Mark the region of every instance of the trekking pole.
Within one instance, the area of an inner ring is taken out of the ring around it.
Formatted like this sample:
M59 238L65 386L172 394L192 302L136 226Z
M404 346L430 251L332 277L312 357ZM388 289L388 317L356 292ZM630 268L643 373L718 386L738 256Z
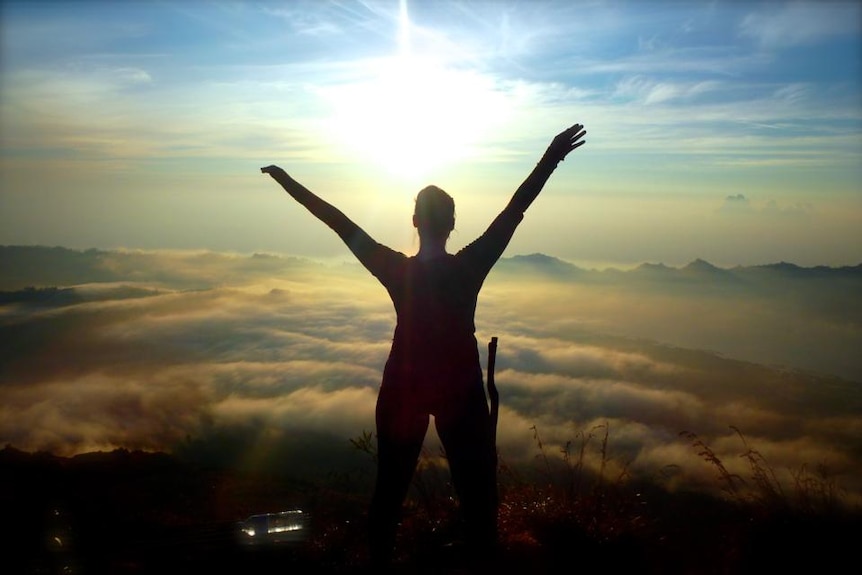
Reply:
M499 411L499 393L495 384L494 373L498 338L496 336L491 338L488 347L487 387L490 400L491 434L495 451L496 453L496 435Z

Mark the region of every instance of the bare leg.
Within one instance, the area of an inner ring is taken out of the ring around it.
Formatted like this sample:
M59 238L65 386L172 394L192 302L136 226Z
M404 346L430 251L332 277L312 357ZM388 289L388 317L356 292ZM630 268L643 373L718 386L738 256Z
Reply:
M406 496L418 459L429 422L429 415L414 409L405 399L382 389L377 403L378 465L376 484L369 514L369 540L372 565L382 568L391 562L397 526L400 517L401 507Z
M480 557L489 557L495 549L497 540L497 505L496 454L492 439L489 414L484 392L480 386L465 402L435 416L437 431L445 449L453 481L467 529L467 544Z

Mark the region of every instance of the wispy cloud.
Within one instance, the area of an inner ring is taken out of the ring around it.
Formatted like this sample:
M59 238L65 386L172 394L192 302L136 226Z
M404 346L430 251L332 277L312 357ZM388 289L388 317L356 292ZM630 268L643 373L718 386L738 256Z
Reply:
M764 4L745 16L739 24L740 34L755 40L765 47L776 48L817 43L829 37L857 34L862 30L862 10L856 2L783 2Z
M622 79L617 85L613 97L625 100L633 100L638 103L648 106L652 104L663 104L673 101L686 100L705 95L715 91L722 85L716 81L684 82L663 82L648 78L642 75L634 75Z

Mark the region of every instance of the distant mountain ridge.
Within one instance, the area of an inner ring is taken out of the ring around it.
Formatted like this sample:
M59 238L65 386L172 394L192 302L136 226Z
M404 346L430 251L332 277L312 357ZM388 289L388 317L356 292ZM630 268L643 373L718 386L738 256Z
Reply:
M558 258L540 253L501 258L494 273L509 274L535 274L548 279L596 282L613 281L627 278L650 282L696 283L711 282L730 284L742 281L758 283L771 278L786 280L862 279L862 265L834 267L825 266L803 267L787 262L728 268L718 267L703 259L696 259L681 268L658 263L644 263L633 269L623 270L612 268L601 270L583 268ZM169 269L149 270L137 265L158 256L159 251L147 252L96 249L78 250L60 247L32 246L0 246L0 291L19 291L28 288L59 287L104 282L126 282L131 281L170 282L181 278L182 274ZM220 258L235 278L244 274L283 273L291 268L318 264L312 259L257 253L250 255L224 254L216 252L190 252L181 258L185 266L210 265Z
M675 267L660 263L645 262L630 270L623 270L612 268L601 270L583 268L561 259L541 253L534 253L527 255L518 255L501 259L498 265L512 269L531 270L551 275L563 275L582 276L588 274L627 274L665 276L681 275L718 276L726 277L764 272L801 277L821 277L832 274L847 276L862 276L862 263L852 266L831 267L822 265L811 267L804 267L783 261L776 263L725 268L719 267L699 257L682 267Z

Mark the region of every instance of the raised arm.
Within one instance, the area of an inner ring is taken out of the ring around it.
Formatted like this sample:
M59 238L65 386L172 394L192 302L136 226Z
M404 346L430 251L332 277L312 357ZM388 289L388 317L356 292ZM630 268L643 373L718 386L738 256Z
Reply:
M480 237L464 249L473 261L480 277L484 277L504 251L523 217L524 213L538 195L558 164L572 151L586 142L582 139L586 133L581 124L575 124L555 137L535 168L517 189L509 202Z
M583 138L586 134L582 124L575 124L562 132L555 137L536 166L515 192L505 211L513 211L522 215L538 195L557 166L572 151L585 143Z
M262 173L268 174L283 187L286 192L316 217L337 233L348 247L367 268L374 263L370 261L379 245L363 230L343 213L335 207L319 197L291 177L281 168L275 165L271 165L260 169Z

